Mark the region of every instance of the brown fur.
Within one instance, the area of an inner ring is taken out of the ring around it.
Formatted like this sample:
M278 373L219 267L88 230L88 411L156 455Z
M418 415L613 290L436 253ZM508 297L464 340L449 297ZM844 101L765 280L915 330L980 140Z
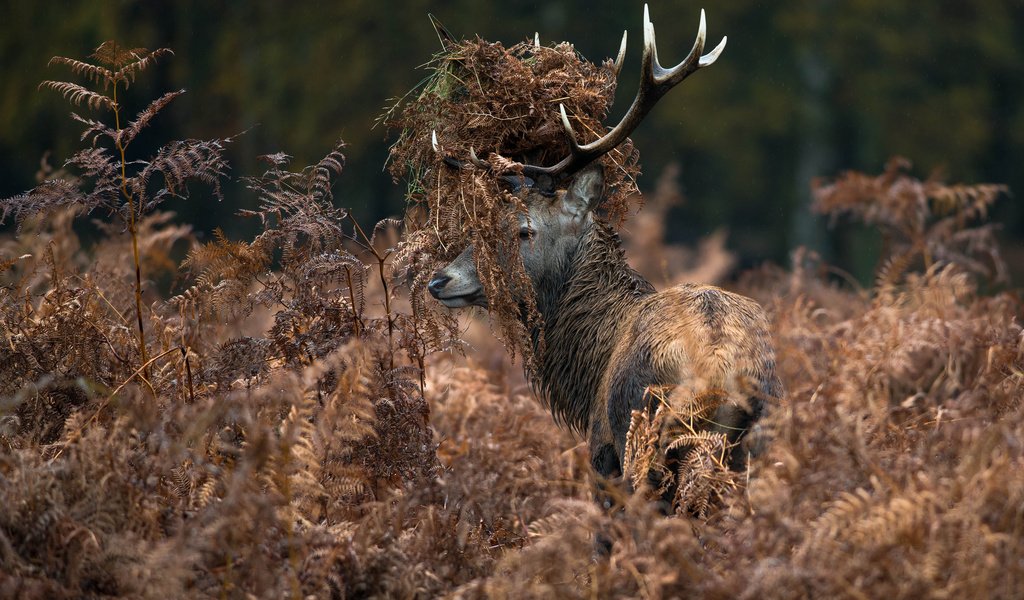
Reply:
M522 228L533 228L537 233L521 246L523 262L534 286L537 307L543 319L543 344L535 343L540 363L533 384L558 421L589 435L591 458L597 471L609 477L621 473L625 441L632 411L649 408L649 387L675 388L670 397L685 402L711 391L723 401L707 427L725 432L736 443L763 411L765 400L781 395L766 315L755 301L709 285L687 284L659 292L627 264L616 233L592 213L600 202L603 182L599 168L579 173L566 190L552 199L532 192L526 199L530 214L523 219ZM473 265L471 247L437 275L431 292L449 306L486 305ZM738 448L731 457L734 468L741 466L746 453Z
M632 410L646 408L645 390L650 386L675 386L674 397L692 397L708 390L725 390L727 402L712 421L734 434L729 436L736 442L746 427L761 414L765 398L779 395L767 319L757 302L712 286L687 284L658 292L626 264L615 234L599 223L580 241L579 255L568 270L563 293L555 302L539 304L546 327L546 346L542 354L539 389L558 419L589 433L592 459L598 457L603 447L611 444L620 466Z

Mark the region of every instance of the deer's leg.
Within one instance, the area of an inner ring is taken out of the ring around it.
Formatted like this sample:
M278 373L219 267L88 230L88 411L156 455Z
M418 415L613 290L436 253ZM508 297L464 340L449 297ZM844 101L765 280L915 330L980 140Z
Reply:
M596 410L591 420L590 426L589 445L591 460L591 465L596 474L600 476L595 493L595 499L606 509L610 509L613 503L608 491L620 481L622 474L621 465L608 424L605 411Z
M730 460L730 467L739 472L745 468L747 457L757 457L765 452L770 442L770 432L758 422L770 408L771 404L783 396L783 388L774 370L774 363L770 370L763 376L756 394L749 398L749 412L744 415L745 421L740 425L743 429L742 443L734 447Z
M621 476L621 464L616 451L606 412L602 407L594 411L589 428L589 446L591 454L591 465L598 474L607 479L613 479Z
M662 384L651 361L651 346L638 337L623 354L631 359L618 362L613 368L609 381L607 403L607 413L609 426L613 437L618 461L621 466L624 458L625 443L631 420L632 411L650 409L645 393L648 387Z
M728 464L730 469L737 472L743 471L746 467L747 447L739 442L744 438L755 418L754 412L751 408L725 403L718 407L711 419L712 425L709 429L714 432L724 434L732 448L730 452Z
M615 505L616 489L620 487L622 474L621 465L607 421L607 414L602 405L601 410L595 410L590 425L589 447L592 467L597 475L592 492L594 499L605 512L611 511ZM612 548L612 538L606 530L602 528L594 533L594 554L598 559L610 556Z

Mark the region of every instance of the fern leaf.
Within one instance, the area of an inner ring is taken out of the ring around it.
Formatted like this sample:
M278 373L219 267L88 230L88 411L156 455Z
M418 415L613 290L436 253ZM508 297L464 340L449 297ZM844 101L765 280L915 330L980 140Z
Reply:
M822 515L811 525L816 534L828 539L834 538L846 529L863 515L867 513L873 501L871 493L862 488L857 488L853 493L844 491L839 493Z
M11 215L20 228L26 219L37 213L48 213L63 207L87 204L87 198L76 183L61 179L55 179L46 181L29 191L12 197L0 200L0 224L4 223Z
M116 132L104 123L90 119L85 118L72 111L71 115L73 119L85 125L87 129L81 134L80 141L85 141L91 137L91 142L94 147L100 136L104 136L114 140L116 137Z
M665 449L666 452L686 447L695 447L699 446L706 447L722 443L725 439L724 434L706 430L698 430L683 433L675 436Z
M311 192L317 197L324 200L329 200L332 198L331 187L331 178L342 173L345 158L341 151L345 144L339 140L334 149L330 152L316 164L312 170L312 179L309 188Z
M48 80L41 83L38 87L52 89L62 94L65 99L77 106L81 106L83 103L91 109L96 111L100 108L105 108L113 110L114 104L112 99L102 94L97 93L87 89L80 85L71 82L53 81Z
M77 152L65 163L82 170L84 176L94 181L94 186L84 198L82 202L87 211L100 207L113 211L118 209L121 195L118 164L105 147L96 147Z
M283 152L257 156L257 159L268 163L274 167L281 167L288 164L293 157Z
M162 96L151 102L147 108L138 114L135 120L119 132L119 140L121 147L125 147L132 142L141 130L145 128L156 115L172 101L176 98L184 94L186 90L182 89L180 90L166 93Z
M48 67L57 64L61 64L70 67L72 72L78 75L83 75L95 83L103 83L107 85L113 81L114 73L108 69L100 66L71 58L59 56L53 56L48 63Z
M189 140L172 142L162 147L154 158L143 168L141 172L130 180L130 188L141 198L146 197L147 187L151 178L155 175L161 175L168 193L172 195L184 195L186 183L190 180L199 180L212 186L214 194L219 200L222 196L220 182L228 167L223 155L225 140L216 139L207 141Z
M147 54L148 50L144 48L125 48L113 40L106 40L89 56L99 62L116 68L120 68L129 62L138 59L138 57Z
M119 68L115 75L116 79L124 82L126 86L130 83L134 83L136 75L153 64L160 58L168 54L175 54L168 48L163 48L148 52L143 49L137 49L130 52L131 55L135 60Z
M370 242L370 246L376 248L378 243L378 236L389 236L391 239L386 243L389 248L396 246L403 226L402 220L394 218L387 218L378 222L375 226L371 235Z

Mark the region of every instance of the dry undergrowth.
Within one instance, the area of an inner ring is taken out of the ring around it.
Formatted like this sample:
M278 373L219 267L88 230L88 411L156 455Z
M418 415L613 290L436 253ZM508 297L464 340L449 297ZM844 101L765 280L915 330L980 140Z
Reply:
M163 298L155 285L144 281L142 305L147 361L139 349L132 240L121 200L95 247L83 250L72 228L78 195L51 194L46 205L25 205L27 195L3 201L4 210L20 211L21 232L0 242L0 525L0 596L38 598L119 597L638 597L642 598L1019 597L1024 589L1024 408L1024 340L1019 299L1011 292L980 294L1002 270L976 218L995 197L990 188L921 183L892 168L879 178L850 174L819 190L820 209L882 224L890 251L875 287L864 290L836 282L828 265L800 250L788 270L771 266L744 276L738 287L770 309L787 399L765 422L772 444L730 486L699 486L715 473L695 464L689 516L666 518L641 494L621 498L623 510L606 515L590 499L586 454L529 395L490 384L493 373L431 353L446 346L446 334L410 317L393 287L392 223L363 236L345 211L332 207L331 184L343 161L338 148L311 168L291 172L283 155L268 156L268 172L250 181L264 232L248 243L219 238L203 246L164 212L139 213L135 232L140 266L148 281L168 268L188 284ZM613 541L607 559L594 559L594 531ZM178 270L173 256L187 246L186 270ZM87 184L53 173L71 190Z

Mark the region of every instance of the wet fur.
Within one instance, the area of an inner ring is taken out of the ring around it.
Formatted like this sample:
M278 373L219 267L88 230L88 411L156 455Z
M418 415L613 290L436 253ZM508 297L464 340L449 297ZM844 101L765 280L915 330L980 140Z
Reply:
M558 420L579 431L587 433L594 468L604 476L619 476L631 411L646 408L645 391L649 386L676 386L677 391L697 393L710 389L724 389L730 398L714 417L735 442L763 412L765 399L780 395L767 319L759 305L747 298L708 285L686 284L659 292L626 263L617 235L604 224L590 220L557 275L535 282L539 309L545 321L545 345L540 351L540 367L536 387ZM741 467L746 451L739 447L733 457L733 468ZM753 382L755 390L751 395L743 382Z

